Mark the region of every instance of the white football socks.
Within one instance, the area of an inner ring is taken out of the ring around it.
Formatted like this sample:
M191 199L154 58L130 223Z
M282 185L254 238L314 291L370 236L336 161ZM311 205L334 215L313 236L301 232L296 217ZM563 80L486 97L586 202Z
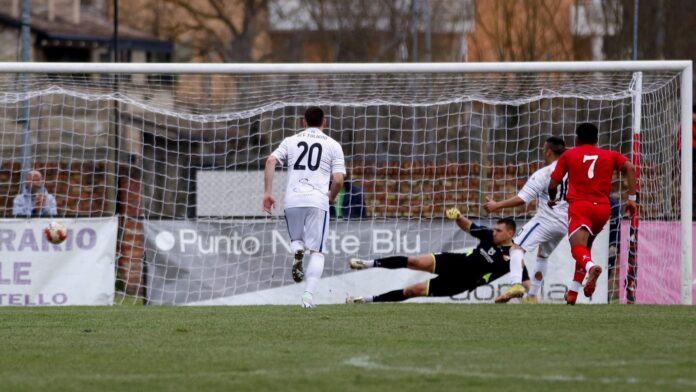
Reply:
M510 283L514 285L515 284L520 284L522 280L523 270L523 263L524 251L521 249L511 249L509 253L510 258L509 262L510 272Z
M323 272L324 264L324 256L322 253L314 252L309 255L309 261L304 271L305 275L306 285L305 291L313 294L317 284L321 277Z
M535 270L534 274L531 278L531 286L529 292L529 296L534 296L538 295L538 293L543 283L543 280L546 275L548 267L548 259L540 256L538 256L536 262ZM537 274L540 274L541 280L537 280Z
M291 251L293 255L299 250L303 250L304 248L304 243L301 241L292 241L290 245Z

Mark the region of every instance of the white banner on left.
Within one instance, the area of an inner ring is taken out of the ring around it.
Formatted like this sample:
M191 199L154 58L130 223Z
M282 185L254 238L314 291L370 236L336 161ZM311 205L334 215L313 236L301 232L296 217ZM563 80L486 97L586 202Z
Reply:
M0 306L44 306L67 305L112 305L114 296L115 265L118 218L114 216L105 218L55 219L0 219ZM49 244L42 232L52 220L61 223L67 228L67 239L59 245Z

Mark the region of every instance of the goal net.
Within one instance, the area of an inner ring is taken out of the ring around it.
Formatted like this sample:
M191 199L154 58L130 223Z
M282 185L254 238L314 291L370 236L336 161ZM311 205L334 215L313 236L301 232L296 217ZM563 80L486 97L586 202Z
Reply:
M312 104L323 108L327 117L326 132L343 145L350 183L342 193L327 235L327 257L318 302L338 303L348 294L378 294L418 280L428 275L350 273L348 258L463 250L476 242L444 218L444 211L453 205L477 222L490 226L500 216L514 216L519 228L534 215L534 204L489 215L481 207L487 196L499 201L514 196L543 161L542 147L545 139L556 134L573 147L575 126L590 121L600 128L599 146L624 153L640 166L640 215L636 237L622 211L627 196L624 178L614 176L612 198L617 212L597 253L609 267L605 291L592 302L682 303L689 269L684 266L684 249L690 250L692 238L685 236L684 213L692 213L683 172L692 162L682 162L681 136L684 95L681 72L674 64L644 63L646 67L620 71L602 62L601 72L589 64L565 68L496 66L490 69L432 65L390 66L231 65L214 68L198 65L138 65L99 72L99 65L50 68L49 64L28 73L1 71L0 80L0 209L5 217L17 219L12 207L28 170L38 170L44 177L46 191L55 197L57 215L67 226L87 218L117 217L115 273L116 302L140 300L153 304L297 303L301 289L290 277L291 259L282 205L286 171L277 169L273 191L279 203L271 217L262 213L263 164L282 139L300 130L303 111ZM560 246L551 270L560 270L558 279L545 281L543 302L559 302L572 277L572 258ZM485 290L450 298L463 302L486 301L503 291L506 281ZM21 247L21 237L0 236L0 247ZM535 255L527 255L530 269Z

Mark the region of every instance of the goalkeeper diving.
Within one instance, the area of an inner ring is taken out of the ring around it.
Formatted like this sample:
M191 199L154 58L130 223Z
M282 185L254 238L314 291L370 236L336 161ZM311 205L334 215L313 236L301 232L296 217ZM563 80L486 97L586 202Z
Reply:
M471 291L497 279L510 271L510 263L522 263L524 252L520 247L513 243L512 239L516 231L516 223L510 218L499 219L493 229L477 224L462 215L458 209L452 208L446 211L447 218L455 221L462 230L479 239L479 243L475 248L464 253L441 253L416 256L393 256L371 260L350 259L350 268L357 270L372 268L383 268L392 269L407 268L437 274L435 278L400 289L373 296L348 297L345 303L397 302L416 297L450 297L466 291ZM524 285L529 285L529 278L525 267L523 274Z

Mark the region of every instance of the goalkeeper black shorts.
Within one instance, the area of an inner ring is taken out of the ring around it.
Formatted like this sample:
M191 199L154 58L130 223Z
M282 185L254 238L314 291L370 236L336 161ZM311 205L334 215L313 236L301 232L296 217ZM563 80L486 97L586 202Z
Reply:
M452 253L441 253L439 254L434 254L435 266L434 273L439 276L428 281L428 296L453 296L466 291L470 291L495 280L509 272L509 264L494 264L478 262L475 258L470 258L466 254ZM522 281L529 280L529 276L526 267L524 267Z

